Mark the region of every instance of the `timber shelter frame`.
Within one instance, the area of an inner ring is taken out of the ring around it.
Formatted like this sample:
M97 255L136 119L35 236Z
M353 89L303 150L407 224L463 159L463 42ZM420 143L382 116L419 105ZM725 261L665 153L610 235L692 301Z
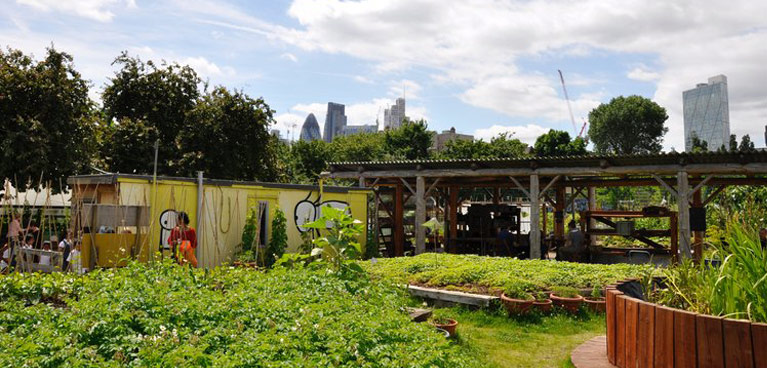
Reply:
M530 207L529 255L534 259L541 257L541 237L540 224L541 208L550 205L559 213L567 207L566 189L570 188L572 200L579 192L588 198L588 211L596 211L596 188L649 186L661 188L675 198L677 207L678 253L671 256L685 258L700 257L705 234L701 231L690 231L690 208L703 208L728 186L767 186L767 150L745 152L669 153L632 155L597 155L488 159L426 160L360 162L329 162L329 170L320 174L323 179L358 179L359 186L373 189L378 204L377 191L381 189L393 191L394 202L391 210L394 220L393 232L394 256L402 256L405 241L403 217L406 192L415 197L415 254L425 252L426 200L436 191L445 197L449 211L447 235L452 239L456 238L458 195L459 189L493 188L496 194L501 189L518 189L529 199ZM563 216L555 216L554 234L557 239L563 239L566 233ZM703 187L712 187L707 197L703 198Z

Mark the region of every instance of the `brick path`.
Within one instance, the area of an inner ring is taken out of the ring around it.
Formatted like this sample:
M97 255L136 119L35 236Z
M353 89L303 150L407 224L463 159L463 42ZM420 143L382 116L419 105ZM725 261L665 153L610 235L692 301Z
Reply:
M576 348L571 355L571 360L574 366L578 368L614 368L615 366L609 363L606 353L606 336L598 336L584 343Z

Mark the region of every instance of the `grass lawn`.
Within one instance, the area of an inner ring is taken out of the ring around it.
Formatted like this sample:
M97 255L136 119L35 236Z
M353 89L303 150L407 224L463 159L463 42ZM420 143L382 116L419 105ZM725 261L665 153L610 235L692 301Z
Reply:
M605 334L604 316L586 314L576 317L560 314L547 317L519 319L508 318L503 312L473 311L464 308L456 307L435 310L434 314L459 320L458 333L458 343L487 367L571 367L570 354L574 348L593 337Z

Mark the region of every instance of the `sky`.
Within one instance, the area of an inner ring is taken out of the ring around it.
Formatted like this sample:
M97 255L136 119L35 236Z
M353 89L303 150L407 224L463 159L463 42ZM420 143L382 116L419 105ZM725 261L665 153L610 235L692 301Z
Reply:
M767 112L767 1L605 0L558 1L450 0L293 0L224 0L0 0L0 44L41 57L50 45L74 55L76 69L92 83L91 94L96 101L116 69L110 64L123 50L144 60L166 60L190 65L210 84L243 90L252 97L262 96L275 111L276 127L288 138L299 136L300 127L309 112L315 114L322 130L327 102L345 103L349 125L373 124L396 98L405 95L409 117L427 120L431 129L440 131L452 128L485 140L505 131L528 143L553 128L577 135L592 109L618 95L641 95L652 99L669 111L664 149L684 150L682 92L720 73L728 77L731 132L738 135L750 134L757 146L763 146ZM557 70L563 72L576 124L572 124Z

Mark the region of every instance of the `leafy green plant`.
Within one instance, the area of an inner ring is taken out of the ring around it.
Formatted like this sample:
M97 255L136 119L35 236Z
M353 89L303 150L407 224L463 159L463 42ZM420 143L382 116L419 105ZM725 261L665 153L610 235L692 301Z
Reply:
M592 289L590 296L591 298L596 299L602 298L602 287L598 285L595 285Z
M534 297L526 290L522 284L510 282L504 288L504 293L508 298L522 300L534 300Z
M321 208L321 216L315 221L304 225L304 227L319 230L320 236L312 241L315 247L312 251L312 255L318 255L328 264L331 271L335 273L350 270L356 272L364 272L360 266L352 260L358 260L362 254L361 246L358 240L363 231L362 223L343 210L334 208L329 205Z
M543 302L550 299L548 294L540 291L534 294L535 300L539 302Z
M561 286L552 288L552 292L557 296L564 298L574 298L578 297L579 293L577 289L572 287Z
M287 246L288 237L287 236L287 222L283 212L280 208L276 209L274 217L272 221L272 234L265 252L264 263L266 267L271 267L276 261L282 257Z
M243 230L241 238L242 250L244 252L250 251L255 242L256 236L258 229L258 218L256 209L251 209L246 218L246 221Z

